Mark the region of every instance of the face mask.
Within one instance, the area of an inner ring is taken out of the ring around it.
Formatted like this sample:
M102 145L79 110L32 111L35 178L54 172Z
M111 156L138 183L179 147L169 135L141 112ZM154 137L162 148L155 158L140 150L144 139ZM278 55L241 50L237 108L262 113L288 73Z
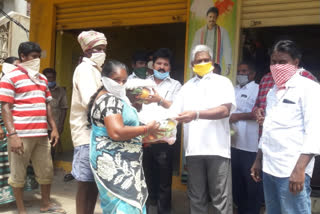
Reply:
M48 87L51 88L55 87L56 85L56 81L51 81L53 82L48 82Z
M240 86L242 86L246 85L249 81L248 76L246 75L238 75L237 74L236 79Z
M2 68L3 75L4 74L6 74L13 70L17 68L15 65L8 63L3 63Z
M158 71L154 69L153 72L154 70L154 77L158 79L163 80L168 77L169 77L169 72L165 72L163 73Z
M97 64L99 68L101 68L105 60L106 56L107 55L103 52L98 52L100 53L92 53L91 58L90 56L90 60L96 63Z
M142 67L140 68L136 68L133 70L133 74L134 72L138 78L139 77L141 79L146 79L147 73L147 69L146 67Z
M298 68L294 65L290 64L276 64L274 65L270 65L270 68L272 76L278 89L284 89L285 87L285 83L296 73L297 69Z
M195 64L193 67L193 69L194 73L201 77L202 77L207 74L211 72L212 70L213 72L214 67L212 66L212 62L207 62L209 63L205 63Z
M40 58L35 58L37 59L30 60L19 64L19 66L20 66L26 70L30 79L35 83L38 84L40 84L39 74L40 64Z
M130 102L128 98L126 96L126 89L125 85L122 85L118 83L110 78L106 77L102 77L102 82L104 87L108 92L116 97L120 98L121 99L130 104Z

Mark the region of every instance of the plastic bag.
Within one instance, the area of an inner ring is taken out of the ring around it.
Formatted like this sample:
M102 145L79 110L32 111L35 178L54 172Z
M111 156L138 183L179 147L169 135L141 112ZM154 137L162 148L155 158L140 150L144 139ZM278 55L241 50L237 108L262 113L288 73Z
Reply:
M143 140L144 142L149 143L159 141L164 141L171 145L175 143L176 140L177 128L176 128L178 123L176 120L170 119L167 119L159 121L158 122L160 125L159 129L161 129L165 131L160 135L155 136L151 135L147 135Z

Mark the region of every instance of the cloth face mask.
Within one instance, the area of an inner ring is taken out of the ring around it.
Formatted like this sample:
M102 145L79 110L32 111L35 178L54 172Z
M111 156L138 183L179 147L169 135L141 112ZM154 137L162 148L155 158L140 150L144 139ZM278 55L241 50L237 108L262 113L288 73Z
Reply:
M137 77L138 77L142 79L146 79L147 73L147 69L146 67L143 67L139 68L135 68L133 71L133 73L135 73Z
M168 77L169 77L169 72L163 72L165 73L160 72L157 70L153 69L154 73L154 76L158 79L163 80Z
M92 53L91 58L90 56L90 60L97 64L98 67L101 68L106 58L106 54L104 52L100 52L98 53Z
M194 73L201 77L202 77L207 74L211 72L212 70L213 72L214 66L213 68L212 62L207 62L209 63L205 63L195 64L193 67L193 69Z
M236 79L240 86L242 86L246 85L249 81L248 76L246 75L238 75L237 74Z
M56 85L56 81L51 81L53 82L48 82L48 87L50 88L54 88Z
M126 89L125 85L122 85L118 83L110 78L106 77L102 77L102 82L105 89L110 93L116 97L121 99L130 104L130 102L126 95Z
M39 80L40 72L39 74L40 66L40 58L35 58L37 59L30 60L19 64L19 66L20 66L26 70L30 79L35 83L38 84L40 84L40 78Z
M278 89L284 89L285 87L285 83L296 73L297 69L298 68L294 65L290 64L273 64L275 65L270 65L270 68L272 76Z

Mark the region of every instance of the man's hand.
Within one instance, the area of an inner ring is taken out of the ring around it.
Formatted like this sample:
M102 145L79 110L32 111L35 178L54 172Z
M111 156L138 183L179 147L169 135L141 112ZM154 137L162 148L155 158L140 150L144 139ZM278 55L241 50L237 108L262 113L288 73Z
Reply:
M16 136L18 135L17 134L9 136L9 140L11 151L18 154L18 155L22 155L24 152L23 143L20 138L20 137Z
M57 130L58 129L53 129L51 133L51 135L50 142L53 147L55 147L59 141L59 134Z
M296 194L302 191L304 187L305 177L305 170L303 169L299 169L296 167L295 167L289 179L289 190L294 194Z
M257 108L254 112L254 114L256 118L257 123L261 126L262 126L265 118L265 113L263 108Z
M5 137L5 133L1 126L0 127L0 140L3 140Z
M238 114L232 114L230 117L229 122L231 123L235 123L239 121L240 120L238 116Z
M181 113L177 116L179 117L173 118L179 122L184 123L188 123L195 119L196 117L196 111L186 111Z
M162 98L161 97L157 92L155 89L152 89L154 94L150 95L149 96L149 97L144 99L144 100L146 104L155 103L159 103Z
M250 174L254 181L256 182L260 182L261 180L261 174L260 176L262 169L262 162L261 164L262 160L261 159L257 157L250 170L251 174Z

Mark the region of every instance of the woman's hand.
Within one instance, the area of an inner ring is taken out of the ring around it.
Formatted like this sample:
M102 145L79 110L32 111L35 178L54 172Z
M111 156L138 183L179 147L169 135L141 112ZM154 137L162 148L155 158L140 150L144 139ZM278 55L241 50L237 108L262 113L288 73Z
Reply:
M5 133L1 126L0 127L0 140L3 140L5 137Z
M160 132L164 132L159 129L160 125L158 122L154 121L150 122L146 125L148 130L148 135L151 135L156 136L160 134L162 133Z

